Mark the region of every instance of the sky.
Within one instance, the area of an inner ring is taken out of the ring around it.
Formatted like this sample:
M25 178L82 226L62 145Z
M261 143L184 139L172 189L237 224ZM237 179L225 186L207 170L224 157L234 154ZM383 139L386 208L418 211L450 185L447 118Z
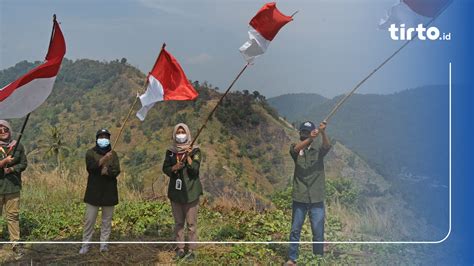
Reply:
M175 0L171 1L151 0L0 0L0 69L8 68L23 60L34 61L43 60L47 50L52 24L52 14L56 13L67 42L67 58L75 60L85 58L104 61L126 58L129 63L146 73L150 71L163 42L167 43L167 50L179 60L189 79L208 82L224 91L245 63L238 49L247 39L248 22L266 1L254 1L232 0L227 1ZM404 42L391 40L388 31L377 29L379 21L397 0L291 0L277 2L277 7L284 13L289 15L298 10L293 21L286 25L272 42L266 53L262 56L248 69L237 83L235 89L257 90L268 97L289 93L317 93L327 97L333 97L347 92ZM461 59L456 57L453 41L417 41L413 42L364 84L357 92L385 94L425 85L448 84L448 63ZM434 23L442 32L456 32L450 23L455 20L459 8L455 1Z

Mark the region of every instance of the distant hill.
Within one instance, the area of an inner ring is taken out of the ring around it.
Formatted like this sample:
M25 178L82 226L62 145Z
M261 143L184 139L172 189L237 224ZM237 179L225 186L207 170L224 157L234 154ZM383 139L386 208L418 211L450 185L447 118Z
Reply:
M268 103L272 106L277 109L279 113L285 117L289 121L294 121L300 119L306 115L307 115L308 111L317 106L327 101L328 99L318 94L310 93L298 93L294 94L287 94L275 97L269 98Z

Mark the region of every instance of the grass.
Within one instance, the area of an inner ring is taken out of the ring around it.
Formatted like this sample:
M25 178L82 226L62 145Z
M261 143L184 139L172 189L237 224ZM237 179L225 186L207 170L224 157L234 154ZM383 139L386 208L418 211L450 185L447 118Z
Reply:
M84 169L68 170L59 175L56 171L47 171L36 165L31 165L25 174L22 195L21 218L22 239L28 241L59 240L81 240L83 219L85 208L82 199L86 183L86 173ZM291 224L291 195L289 189L277 193L272 197L273 207L261 210L254 198L240 198L236 195L223 195L213 200L206 199L201 201L198 222L199 237L201 241L287 241ZM119 178L119 189L120 201L114 214L111 240L154 241L173 241L173 231L174 223L169 202L164 198L148 200L144 194L131 189L126 184L129 176L124 172ZM77 256L79 245L26 245L27 255L19 262L27 262L64 264L73 262L86 264L121 263L130 264L173 263L174 245L170 243L165 245L144 244L140 245L112 245L110 254L100 254L94 249L90 256ZM335 196L327 202L326 240L367 240L370 236L371 231L378 231L389 228L391 220L378 214L377 209L369 209L364 213L358 214L354 206L341 203ZM199 245L197 264L279 264L286 261L287 245L275 244L228 244L212 245ZM382 246L352 245L327 245L325 257L312 256L311 245L302 244L299 263L303 264L320 265L380 263L387 257L398 258L401 249ZM307 220L303 228L302 241L311 241L311 231ZM366 232L359 234L354 233L366 228ZM9 261L10 257L5 256L3 262ZM8 239L5 231L2 238ZM94 239L98 240L98 229ZM418 249L414 249L414 254L418 255Z

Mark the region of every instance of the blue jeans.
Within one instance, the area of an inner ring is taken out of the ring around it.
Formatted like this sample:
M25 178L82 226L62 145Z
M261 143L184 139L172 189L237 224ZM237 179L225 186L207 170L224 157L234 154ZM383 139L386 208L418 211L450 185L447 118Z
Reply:
M324 202L312 203L302 203L293 201L292 208L292 223L290 235L290 242L299 242L300 240L301 230L307 214L309 211L309 216L311 224L312 236L313 234L312 241L315 242L320 242L324 241L324 223L325 213ZM291 243L289 249L289 259L293 261L297 261L299 250L299 243ZM313 246L313 253L316 255L323 255L324 244L320 243L314 243Z

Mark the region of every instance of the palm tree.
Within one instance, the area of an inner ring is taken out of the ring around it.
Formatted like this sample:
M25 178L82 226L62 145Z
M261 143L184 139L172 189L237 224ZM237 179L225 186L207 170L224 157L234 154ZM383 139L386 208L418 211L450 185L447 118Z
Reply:
M63 135L61 131L58 127L54 126L49 126L47 134L44 135L47 137L40 142L44 144L39 146L39 149L43 150L45 159L55 158L57 163L57 168L60 175L61 175L63 155L63 151L70 151L69 147L63 142Z

